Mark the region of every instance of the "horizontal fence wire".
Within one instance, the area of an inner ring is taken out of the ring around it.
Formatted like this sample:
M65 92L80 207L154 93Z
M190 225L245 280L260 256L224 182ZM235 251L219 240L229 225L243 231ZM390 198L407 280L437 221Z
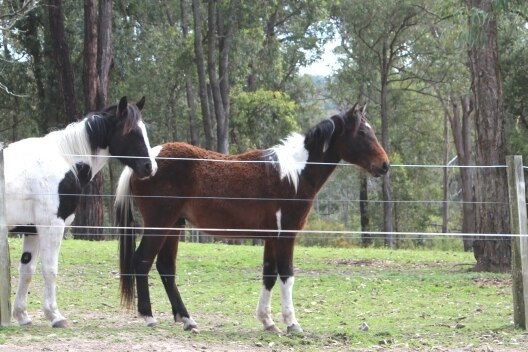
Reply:
M210 196L206 197L194 196L167 196L161 195L143 196L130 196L137 198L198 199L240 200L263 201L305 201L309 202L314 200L341 203L356 203L360 202L373 203L390 203L394 204L417 203L442 204L446 203L453 204L509 204L505 202L486 202L474 201L470 202L457 200L381 200L377 199L373 200L369 199L368 200L350 199L346 200L342 199L337 199L327 200L317 197L313 199L291 198L268 198L246 197L218 197ZM474 168L478 169L491 168L506 168L506 165L493 165L489 166L475 165L452 165L430 164L392 164L390 168L447 168L451 169L466 168ZM180 158L168 157L156 157L156 159L163 160L191 161L210 162L233 163L255 163L278 164L278 161L268 160L243 160L221 159ZM99 155L65 154L64 155L75 157L84 157L88 156L96 158L119 159L117 158L147 159L147 157L131 156ZM345 167L357 167L348 163L333 163L305 162L306 165L331 165ZM71 193L67 195L90 197L114 197L114 194L79 194ZM35 193L34 196L52 196L57 193ZM13 193L6 192L7 195L13 195Z
M191 161L206 162L231 163L268 164L279 164L279 162L275 160L242 160L232 159L227 154L225 159L213 159L209 158L205 159L201 158L175 157L162 157L156 156L155 159L158 160ZM457 165L449 164L451 165L435 164L391 164L390 167L403 168L447 168L451 169L470 168L478 169L495 168L506 168L506 165ZM149 157L135 156L102 155L68 154L64 154L62 155L73 157L90 157L94 158L117 159L121 158L134 159L149 159ZM297 162L304 165L317 165L340 166L351 166L352 164L344 162L333 163L319 162Z
M284 230L248 229L202 228L156 228L134 227L134 231L140 230L144 231L155 230L179 231L188 230L217 233L221 234L222 232L251 233L276 232L282 237L288 237L288 233L301 234L314 234L318 236L325 235L340 235L357 236L368 235L372 238L385 238L389 235L404 236L435 237L455 236L470 237L478 236L482 238L515 237L524 236L516 234L486 234L464 233L453 233L406 231L391 232L375 231L363 231L323 230ZM190 199L250 201L303 201L310 202L357 203L362 202L369 203L436 204L486 204L507 205L507 202L482 202L476 201L468 202L457 200L390 200L370 199L366 200L354 199L325 199L320 197L305 199L299 198L234 197L196 196L169 196L163 195L141 196L130 195L129 197L136 198ZM477 165L469 165L413 164L392 164L391 168L447 168L451 169L464 168L506 168L506 165L491 165L487 166ZM269 160L236 160L227 158L225 159L175 158L171 157L155 157L159 160L167 160L236 163L266 163L277 164L277 161ZM92 229L97 228L103 230L120 229L112 226L67 226L71 228L79 228ZM88 197L97 197L114 198L115 194L67 194ZM354 167L354 165L347 163L323 163L307 162L304 164L321 165L330 165ZM125 156L107 155L88 155L95 158L119 159ZM54 196L58 193L40 193L31 195L39 197L46 196ZM65 154L74 157L85 157L86 155L74 154ZM147 159L144 157L126 156L126 158ZM91 236L91 234L75 234L75 236ZM12 225L13 226L24 226L28 224ZM6 192L9 196L13 193ZM253 238L249 236L243 238ZM41 227L50 227L44 225ZM104 235L113 235L108 233Z
M131 226L84 226L72 225L68 228L83 229L91 229L133 231L156 231L160 234L155 234L147 233L145 236L153 237L158 236L182 236L179 234L171 234L171 232L192 231L198 231L208 233L214 237L211 233L218 233L220 237L224 232L246 234L254 233L254 236L249 235L242 237L229 237L229 239L261 239L264 237L258 234L276 233L278 237L272 237L266 236L266 238L295 238L297 234L336 235L367 235L380 236L380 238L385 238L389 235L414 236L433 237L433 236L446 237L480 237L484 238L519 237L526 237L528 234L503 234L481 233L463 233L459 232L453 233L409 231L388 232L382 231L337 230L323 230L311 229L307 230L267 229L255 229L249 228L245 229L235 228L211 228L189 227L153 227ZM136 236L141 234L131 233L118 233L112 233L121 236ZM37 227L48 228L63 228L62 226L48 225L40 225ZM79 235L90 236L90 234L81 234ZM28 226L20 224L15 226Z
M147 196L129 195L124 197L127 198L137 199L142 198L149 199L153 198L166 199L186 199L221 200L254 201L284 201L307 202L324 202L347 203L357 203L361 202L370 203L386 203L417 204L421 203L434 204L486 204L507 205L507 202L493 202L471 201L471 202L455 200L391 200L369 199L365 200L355 199L327 199L315 197L316 198L275 198L253 197L236 197L214 196L179 196L153 195ZM68 193L68 196L98 197L109 198L114 198L115 194L95 194L73 193ZM49 196L54 196L58 193L31 193L32 196L42 197ZM6 195L17 195L14 193L6 192Z

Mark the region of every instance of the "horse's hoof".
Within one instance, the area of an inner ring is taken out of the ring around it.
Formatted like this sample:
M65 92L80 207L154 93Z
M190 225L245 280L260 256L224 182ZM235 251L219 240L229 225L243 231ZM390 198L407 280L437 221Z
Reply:
M156 319L152 317L144 317L147 327L155 327L158 323Z
M66 328L68 326L67 321L68 320L64 319L53 323L52 326L54 328Z
M293 324L287 327L287 333L296 334L303 334L303 330L299 324Z
M273 333L280 334L281 332L281 330L274 324L267 326L266 328L265 326L265 331Z
M19 326L24 327L29 327L33 325L31 320L30 320L26 322L19 323Z
M198 332L198 328L197 325L193 324L184 324L183 329L185 331L190 331L194 333L196 333Z
M180 321L183 322L183 327L184 331L190 331L194 333L198 333L198 329L197 324L191 317L180 317Z

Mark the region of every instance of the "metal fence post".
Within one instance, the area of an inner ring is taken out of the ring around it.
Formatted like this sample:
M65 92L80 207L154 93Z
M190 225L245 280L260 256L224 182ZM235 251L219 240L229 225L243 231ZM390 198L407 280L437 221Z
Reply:
M509 196L510 218L511 229L514 236L512 240L512 279L514 319L514 325L526 330L528 318L528 238L525 184L523 168L522 156L517 155L515 156L507 156L507 167Z
M5 192L4 169L3 148L3 144L0 142L0 326L6 326L10 324L11 318L11 304L10 300L11 290L10 259L7 237L7 228L5 210Z

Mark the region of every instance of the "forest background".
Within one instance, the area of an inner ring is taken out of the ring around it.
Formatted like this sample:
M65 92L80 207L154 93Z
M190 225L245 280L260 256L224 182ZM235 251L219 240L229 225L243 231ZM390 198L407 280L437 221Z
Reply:
M0 141L6 143L56 130L127 95L134 101L145 95L147 100L143 113L153 145L174 141L183 141L225 153L239 153L251 148L266 148L276 144L291 131L301 131L357 103L368 104L368 115L393 163L391 172L380 180L370 178L356 167L341 166L317 198L307 229L337 232L302 234L299 241L306 245L364 246L385 245L394 248L434 247L474 250L477 270L508 271L510 264L510 240L472 236L430 237L427 233L474 234L509 233L505 169L484 167L502 165L506 154L528 155L526 110L528 106L528 5L519 0L447 0L337 0L315 1L275 0L270 1L242 0L94 0L74 1L52 0L0 0ZM121 166L114 162L90 186L77 214L76 225L110 226L112 196ZM330 73L324 77L310 71L331 42L336 63ZM72 228L73 237L100 239L112 237L103 227ZM192 233L189 238L207 241L208 237ZM406 232L425 234L408 236L398 234ZM478 165L482 168L457 168Z

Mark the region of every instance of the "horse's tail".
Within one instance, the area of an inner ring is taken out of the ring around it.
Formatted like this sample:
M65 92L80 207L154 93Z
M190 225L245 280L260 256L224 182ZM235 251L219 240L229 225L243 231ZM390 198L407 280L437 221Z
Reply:
M120 269L120 281L121 303L125 307L130 308L134 302L135 296L135 283L134 258L135 246L135 233L132 227L133 223L132 200L132 196L130 186L130 181L133 174L133 170L126 166L119 178L114 206L115 226L117 226L119 235Z

